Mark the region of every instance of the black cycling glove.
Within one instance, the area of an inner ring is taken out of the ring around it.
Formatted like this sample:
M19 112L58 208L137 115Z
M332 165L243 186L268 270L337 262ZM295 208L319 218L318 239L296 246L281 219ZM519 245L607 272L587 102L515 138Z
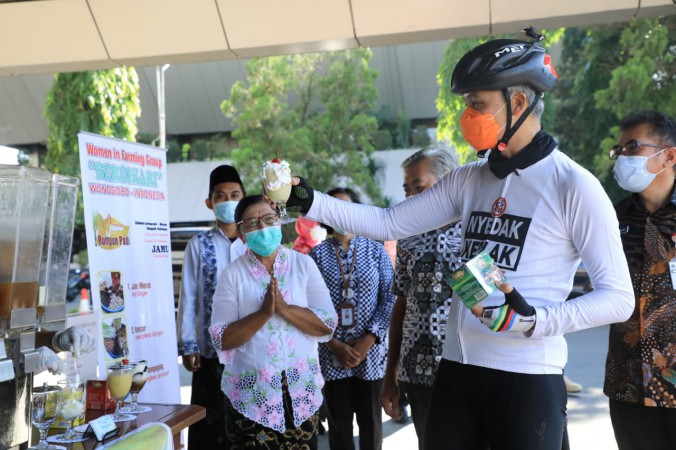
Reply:
M305 214L307 213L312 205L314 198L314 189L309 185L305 179L301 177L297 177L300 181L298 185L292 187L291 194L286 203L287 211Z

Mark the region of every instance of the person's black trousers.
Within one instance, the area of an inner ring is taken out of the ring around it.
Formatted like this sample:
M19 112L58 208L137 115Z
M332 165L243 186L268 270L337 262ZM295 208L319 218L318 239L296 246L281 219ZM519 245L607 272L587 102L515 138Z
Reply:
M192 383L191 404L196 404L206 408L206 418L189 427L188 436L188 446L190 450L209 449L216 449L220 450L227 449L225 400L225 396L221 389L221 377L224 366L215 358L206 358L202 356L200 360L200 368L197 372L193 372Z
M382 379L370 381L353 377L337 380L327 381L323 389L327 408L329 429L328 428L329 445L331 450L351 450L355 448L353 438L353 416L355 413L359 431L359 450L382 450L382 412L380 401L382 386Z
M609 403L611 420L619 450L676 450L676 409L657 407L648 407L641 404L627 402L610 399Z
M399 381L400 388L403 386L406 391L411 410L411 415L418 440L418 446L419 450L424 450L424 443L425 429L427 422L429 409L432 393L432 387L430 386Z
M425 434L425 450L516 450L561 450L566 419L567 393L562 375L536 375L516 373L457 363L442 359L435 378Z

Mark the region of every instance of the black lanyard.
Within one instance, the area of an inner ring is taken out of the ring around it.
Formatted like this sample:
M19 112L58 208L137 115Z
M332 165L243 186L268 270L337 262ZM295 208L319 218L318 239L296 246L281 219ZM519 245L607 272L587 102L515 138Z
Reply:
M343 288L343 300L347 300L347 294L349 287L351 278L354 271L356 260L358 242L356 240L351 263L347 279L346 281L345 276L345 272L343 267L338 244L334 241L334 250L335 250L341 275L341 280Z

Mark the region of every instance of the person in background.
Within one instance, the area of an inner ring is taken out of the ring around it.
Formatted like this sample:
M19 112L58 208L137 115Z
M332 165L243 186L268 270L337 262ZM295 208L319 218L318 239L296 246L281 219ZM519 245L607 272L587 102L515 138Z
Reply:
M567 396L562 373L567 359L566 333L628 320L634 307L631 281L612 204L597 179L560 151L554 138L542 130L543 94L553 89L558 79L550 58L539 44L544 37L531 28L525 31L532 40L492 39L467 52L455 67L451 80L451 91L462 96L467 106L459 122L464 139L486 158L452 170L428 190L389 208L351 204L313 190L308 181L295 177L287 209L356 234L380 240L402 239L462 219L463 232L462 261L467 261L485 251L506 274L510 292L493 291L470 311L454 292L441 359L434 382L424 441L426 450L482 450L489 446L493 450L561 450L566 419ZM588 270L594 290L566 303L580 260Z
M237 207L235 214L240 238L248 244L248 251L221 273L214 296L212 322L209 331L220 361L224 364L221 387L226 396L227 430L230 449L301 449L312 450L317 448L317 413L322 401L321 389L324 383L319 366L317 343L331 339L337 320L328 290L315 264L308 256L281 246L282 233L280 225L275 225L278 216L261 195L245 197Z
M676 120L658 111L644 111L624 118L620 123L621 136L618 144L610 150L610 158L615 161L614 170L615 178L622 189L633 193L615 206L622 240L634 288L635 304L633 315L625 322L611 325L605 377L604 392L609 398L611 420L619 450L676 450L676 187L674 182L676 162Z
M182 358L184 367L193 374L192 383L191 403L203 406L207 411L207 417L189 428L188 445L190 449L227 448L225 428L225 399L220 389L220 384L222 369L208 335L208 328L211 322L212 302L218 276L229 264L244 253L246 246L237 236L234 214L237 204L246 194L237 170L229 165L220 165L210 173L208 197L205 201L206 207L214 211L216 226L191 238L185 250L178 310L178 350Z
M452 291L446 280L461 266L460 256L462 231L460 220L425 233L398 241L395 274L394 291L396 298L389 334L389 351L381 401L384 411L396 420L402 417L405 411L400 408L400 388L404 388L409 402L420 449L424 448L425 427L432 391L432 386L441 355ZM457 164L447 150L429 147L417 151L403 162L404 178L403 187L407 198L421 193L431 187Z
M294 242L293 249L301 253L308 254L311 249L326 239L326 229L314 221L312 221L300 215L295 223L295 229L298 235L297 239Z
M387 345L386 338L395 297L391 292L393 276L392 264L382 244L372 240L356 236L341 229L333 228L328 231L334 236L313 248L310 255L316 263L331 293L331 298L339 319L339 325L330 341L319 345L320 362L322 373L326 381L324 392L329 424L329 445L332 450L345 450L354 449L353 432L353 418L355 414L359 430L359 449L364 450L382 449L382 415L379 401L386 361ZM327 194L349 203L360 203L357 193L348 188L334 188Z

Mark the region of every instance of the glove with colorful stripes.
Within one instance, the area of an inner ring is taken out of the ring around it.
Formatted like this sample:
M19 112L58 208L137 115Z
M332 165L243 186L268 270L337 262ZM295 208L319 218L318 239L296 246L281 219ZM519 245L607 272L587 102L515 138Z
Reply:
M498 285L499 289L505 293L506 304L498 306L485 308L479 318L483 324L493 331L498 332L512 331L515 332L530 332L536 323L536 312L534 308L528 304L518 291L509 284L505 283Z

